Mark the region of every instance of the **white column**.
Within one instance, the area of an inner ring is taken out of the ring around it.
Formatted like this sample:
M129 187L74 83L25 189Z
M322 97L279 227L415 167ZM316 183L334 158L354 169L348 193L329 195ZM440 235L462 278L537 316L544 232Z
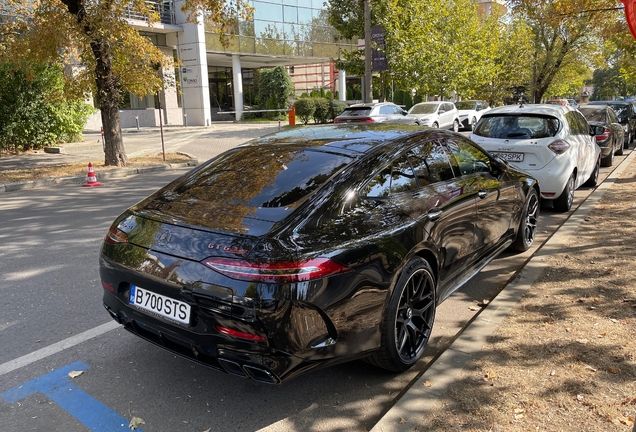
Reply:
M240 58L237 54L232 54L233 80L233 90L234 100L235 120L240 122L244 107L243 91L242 82L242 76Z
M182 64L180 74L181 86L183 94L182 98L184 115L187 115L187 125L209 126L211 119L211 115L207 63L203 18L199 17L196 23L189 23L181 9L184 0L176 0L175 7L176 24L183 28L183 32L178 35L178 54Z
M338 84L339 90L339 100L341 101L345 101L346 99L346 71L342 70L338 70L339 78L339 86Z

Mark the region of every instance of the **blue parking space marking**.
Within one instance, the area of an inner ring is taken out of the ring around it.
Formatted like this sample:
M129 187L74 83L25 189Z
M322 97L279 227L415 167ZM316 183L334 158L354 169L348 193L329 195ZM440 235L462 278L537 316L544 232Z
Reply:
M36 393L42 393L53 401L93 432L114 432L129 431L129 421L72 383L68 374L72 371L86 371L90 367L82 362L76 362L6 391L1 394L2 398L12 404ZM135 430L143 432L140 428Z

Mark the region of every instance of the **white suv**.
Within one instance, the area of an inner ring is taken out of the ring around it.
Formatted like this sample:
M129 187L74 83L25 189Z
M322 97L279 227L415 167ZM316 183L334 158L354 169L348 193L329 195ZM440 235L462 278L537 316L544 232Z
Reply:
M506 160L514 166L527 172L539 181L542 198L553 202L554 209L558 211L569 211L572 205L575 189L584 184L592 186L596 185L600 168L601 152L586 119L581 113L570 106L552 105L534 105L507 106L495 108L484 114L469 137L492 154Z
M413 105L408 112L409 114L418 118L419 122L422 126L429 126L434 128L447 129L451 129L456 132L458 131L460 127L458 110L453 102L439 101L432 102L423 102Z

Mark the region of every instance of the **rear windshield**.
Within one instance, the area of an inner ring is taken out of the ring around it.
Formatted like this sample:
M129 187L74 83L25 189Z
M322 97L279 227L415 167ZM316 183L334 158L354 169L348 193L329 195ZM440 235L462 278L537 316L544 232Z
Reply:
M502 139L518 139L541 138L554 137L559 130L560 125L560 121L556 118L549 116L503 115L498 115L494 116L483 116L473 133L478 136Z
M145 204L145 209L158 211L188 220L190 215L206 213L213 218L215 213L250 215L267 220L277 220L304 201L311 193L319 188L332 176L344 168L353 159L343 155L318 151L296 146L260 146L258 147L244 147L228 153L209 163L193 173L174 182L154 195L151 202Z
M476 106L476 102L464 101L459 101L461 102L456 102L455 104L458 110L474 110Z
M369 116L371 112L371 108L369 107L350 107L346 109L338 116L356 117L355 116L363 117L368 116Z
M590 107L584 107L580 108L580 112L584 115L588 122L601 122L605 123L607 119L606 117L606 113L604 108Z
M437 110L438 104L417 104L419 105L414 105L409 112L411 114L428 114L433 113Z
M609 105L616 113L618 117L621 121L629 119L628 118L628 105L610 104Z

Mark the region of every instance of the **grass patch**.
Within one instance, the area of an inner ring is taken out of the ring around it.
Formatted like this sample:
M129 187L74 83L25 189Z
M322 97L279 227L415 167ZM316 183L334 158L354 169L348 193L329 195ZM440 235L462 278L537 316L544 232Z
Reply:
M69 164L64 164L41 167L11 170L3 170L0 174L0 183L7 183L20 182L48 178L70 177L80 175L87 175L88 165L88 161ZM154 155L148 155L140 157L129 158L129 162L126 168L136 168L167 164L186 163L192 161L190 157L177 153L167 153L165 162L161 153ZM118 169L122 167L105 166L104 164L97 164L93 163L93 168L96 173Z

